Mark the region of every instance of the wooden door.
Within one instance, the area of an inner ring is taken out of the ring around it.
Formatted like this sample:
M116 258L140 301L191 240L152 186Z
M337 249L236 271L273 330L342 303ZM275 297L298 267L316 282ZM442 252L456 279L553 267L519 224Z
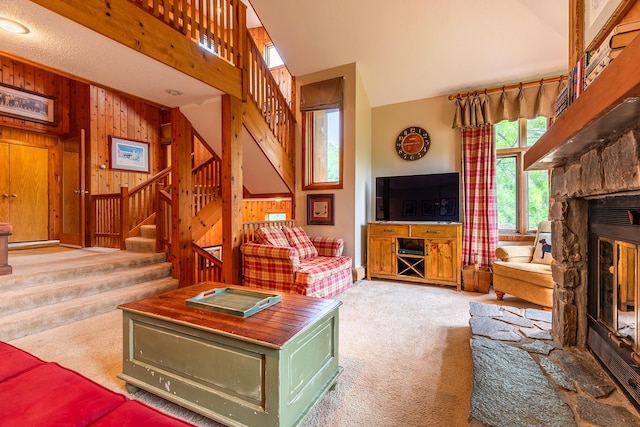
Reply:
M10 237L9 242L20 242L44 240L48 240L49 219L48 153L47 149L14 144L10 144L9 149L9 218L14 232Z
M9 210L10 195L9 180L9 144L5 143L0 143L0 223L10 223Z
M62 141L62 174L61 197L61 223L60 244L65 245L79 247L84 247L85 225L85 210L86 196L84 172L84 149L85 145L84 136L85 134L83 129L80 137Z

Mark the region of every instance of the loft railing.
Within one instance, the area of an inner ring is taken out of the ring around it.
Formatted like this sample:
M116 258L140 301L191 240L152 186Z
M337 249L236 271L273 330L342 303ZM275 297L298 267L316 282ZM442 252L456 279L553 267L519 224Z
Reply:
M237 67L241 68L244 41L246 28L246 6L239 0L130 0L130 1L184 35L190 37L193 42L203 47Z
M246 6L239 0L129 0L143 10L156 17L182 34L190 37L193 42L208 49L243 71L246 67L249 98L253 100L270 129L291 161L294 161L294 133L295 117L287 97L283 95L277 82L246 27ZM245 65L243 58L247 58Z
M279 86L266 63L259 49L249 34L247 34L248 60L249 85L248 89L249 95L261 112L262 116L290 159L294 161L294 132L295 118L287 100L280 90Z

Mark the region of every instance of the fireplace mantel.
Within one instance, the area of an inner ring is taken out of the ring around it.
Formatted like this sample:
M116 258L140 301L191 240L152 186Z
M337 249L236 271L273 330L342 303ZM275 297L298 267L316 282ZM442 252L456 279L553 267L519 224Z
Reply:
M640 114L640 55L640 37L638 37L614 60L564 112L538 141L527 152L524 157L524 165L527 170L546 169L564 165L566 161L580 156L594 146L612 136L619 135L637 125Z

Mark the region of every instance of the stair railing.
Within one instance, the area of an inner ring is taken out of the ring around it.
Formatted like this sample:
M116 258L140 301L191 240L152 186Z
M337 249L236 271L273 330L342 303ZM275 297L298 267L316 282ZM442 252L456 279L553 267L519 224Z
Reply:
M294 161L294 136L295 118L287 100L281 92L278 84L272 74L261 53L249 33L247 33L248 61L248 89L249 95L261 112L270 129L290 159Z
M194 216L204 207L215 199L220 197L221 191L221 160L215 155L192 170L192 183L193 189L192 216Z
M125 249L125 239L131 235L137 235L142 225L154 223L157 209L156 196L158 186L165 187L169 185L171 167L168 167L155 175L145 182L130 190L126 187L121 187L120 193L100 194L91 196L92 215L93 221L91 228L91 245L95 246Z
M222 279L222 268L223 264L222 261L201 247L194 243L192 243L192 247L194 266L194 283L200 283L206 281L220 282Z

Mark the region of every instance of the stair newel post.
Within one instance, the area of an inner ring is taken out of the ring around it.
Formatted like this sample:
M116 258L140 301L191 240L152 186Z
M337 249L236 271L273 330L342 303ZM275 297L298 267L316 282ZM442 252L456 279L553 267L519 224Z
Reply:
M122 186L120 190L120 238L121 236L120 244L120 248L125 251L126 248L126 240L129 236L129 190L127 186Z

